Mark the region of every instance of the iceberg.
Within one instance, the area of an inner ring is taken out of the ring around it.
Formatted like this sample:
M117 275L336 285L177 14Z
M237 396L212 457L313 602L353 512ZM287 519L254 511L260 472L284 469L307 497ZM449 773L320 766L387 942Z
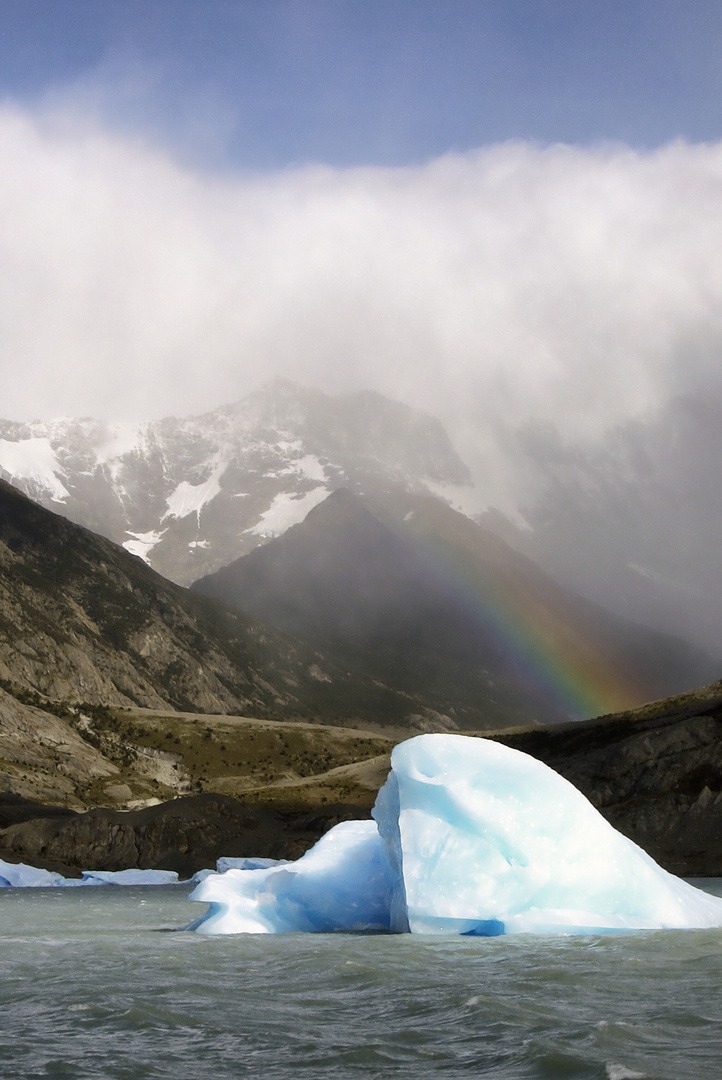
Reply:
M235 869L207 876L189 897L210 904L208 911L187 928L209 934L384 930L403 933L490 936L513 933L572 934L641 929L722 927L722 901L663 871L642 849L614 829L573 785L531 756L487 739L426 733L398 745L391 755L391 772L376 801L372 821L342 823L331 830L298 861L256 869Z
M454 735L423 735L397 746L392 755L392 769L373 810L395 876L390 925L396 931L482 935L522 932L545 933L577 933L648 928L714 927L722 925L722 900L697 889L664 870L637 845L614 829L573 785L533 757L493 741Z
M216 862L216 872L223 873L230 869L248 870L259 869L265 869L271 866L287 863L289 860L277 860L268 858L252 857L221 857Z
M177 884L179 880L177 872L165 870L143 869L143 870L131 868L119 871L83 871L80 885L113 885L117 886L158 885L166 885ZM67 884L72 879L66 879Z

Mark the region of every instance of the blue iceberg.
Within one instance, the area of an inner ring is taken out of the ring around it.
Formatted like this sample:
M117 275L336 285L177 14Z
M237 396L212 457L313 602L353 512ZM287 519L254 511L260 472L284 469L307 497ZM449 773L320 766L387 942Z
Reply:
M207 934L309 931L389 930L393 932L487 936L510 933L577 933L656 928L701 928L722 926L722 901L663 871L642 849L614 829L575 787L529 755L489 740L453 735L421 735L397 746L391 756L391 772L375 803L372 821L343 823L331 830L298 861L259 869L237 869L207 876L190 897L210 904L208 911L189 927Z

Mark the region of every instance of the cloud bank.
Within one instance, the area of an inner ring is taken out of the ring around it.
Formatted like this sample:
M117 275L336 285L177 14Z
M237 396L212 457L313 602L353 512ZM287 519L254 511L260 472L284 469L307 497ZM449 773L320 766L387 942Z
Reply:
M0 245L3 273L0 307L3 416L17 420L71 413L130 419L198 412L232 400L278 375L336 392L369 387L440 415L497 502L501 486L524 485L510 457L510 436L525 423L553 424L567 442L592 441L629 418L649 415L685 389L718 384L722 337L722 146L675 143L649 153L614 145L588 149L511 143L440 158L420 167L335 169L318 166L263 175L206 175L183 167L146 142L111 135L71 113L40 114L8 106L0 111Z

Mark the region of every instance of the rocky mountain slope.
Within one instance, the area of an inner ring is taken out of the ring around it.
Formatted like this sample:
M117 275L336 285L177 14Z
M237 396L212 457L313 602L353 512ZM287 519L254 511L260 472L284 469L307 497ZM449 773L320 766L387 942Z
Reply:
M312 718L339 723L375 716L398 722L423 710L424 703L414 696L404 696L334 665L331 659L242 614L168 582L127 551L37 505L0 480L0 677L8 687L33 691L52 701L172 708L290 718Z
M405 693L418 692L431 707L462 729L565 719L634 705L709 679L718 667L682 642L625 622L559 587L541 570L498 538L436 499L397 491L392 495L359 497L339 489L310 512L304 522L193 586L194 591L224 600L334 657L338 665L346 665Z
M470 476L438 420L371 392L336 398L286 382L277 382L237 403L201 416L165 419L138 426L109 425L92 419L61 418L50 422L20 423L0 420L0 475L42 505L121 544L171 580L184 585L217 569L304 518L308 511L338 486L364 491L382 489L393 483L409 490L470 493Z

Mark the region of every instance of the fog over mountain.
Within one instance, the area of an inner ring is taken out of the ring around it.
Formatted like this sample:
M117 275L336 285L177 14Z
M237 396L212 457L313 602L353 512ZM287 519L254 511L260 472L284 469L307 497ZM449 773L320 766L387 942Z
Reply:
M722 556L717 540L721 523L713 469L722 464L714 435L720 412L712 402L689 396L676 402L654 423L628 423L593 451L567 445L551 425L529 425L517 435L516 451L540 479L538 493L512 518L493 508L480 512L484 495L437 418L371 392L334 396L286 381L277 381L235 403L201 415L123 426L86 418L24 423L0 420L0 475L49 508L116 541L173 581L186 585L223 567L299 523L332 492L342 487L368 498L390 500L400 525L405 521L407 495L432 496L497 533L552 574L556 581L626 618L692 641L711 657L720 657Z
M518 548L528 553L559 579L623 615L679 634L718 657L722 651L722 507L718 483L722 470L722 450L717 436L722 418L722 399L715 393L699 391L674 398L650 418L621 424L592 446L581 447L564 440L552 425L528 425L518 436L518 448L540 480L540 492L523 506L524 526L507 528L507 522L489 515L487 523L497 528Z
M32 108L6 103L0 110L0 230L5 286L1 293L3 414L9 420L91 415L112 423L198 415L237 400L280 375L333 394L371 390L437 416L473 477L477 512L489 511L502 531L569 584L622 613L692 637L714 653L722 636L717 591L719 543L717 419L722 407L722 263L722 144L672 143L654 150L506 143L397 168L306 165L269 174L205 173L180 164L148 141L112 133L74 107L45 104Z

